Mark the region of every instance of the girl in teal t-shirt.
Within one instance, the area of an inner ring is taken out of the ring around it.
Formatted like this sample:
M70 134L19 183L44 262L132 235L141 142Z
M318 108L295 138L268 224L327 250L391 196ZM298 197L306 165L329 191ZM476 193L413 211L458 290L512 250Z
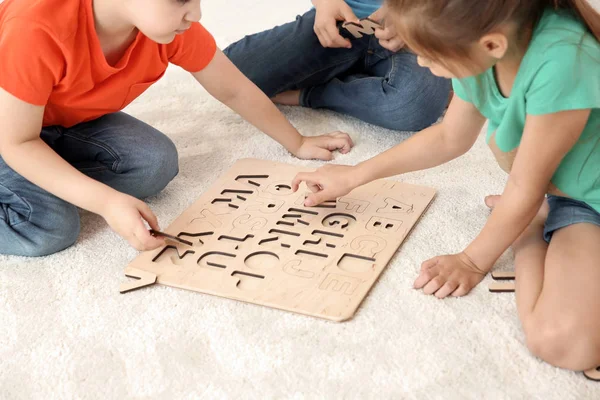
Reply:
M515 255L517 306L529 349L537 356L553 365L574 370L584 370L600 365L600 16L586 0L553 0L481 2L477 0L388 0L388 21L394 24L399 35L419 57L419 63L437 75L453 79L455 96L442 123L428 128L379 156L353 167L328 165L315 172L299 174L294 181L294 190L304 180L314 193L306 199L307 207L346 194L357 186L372 180L437 166L463 154L472 147L485 122L489 121L487 140L500 164L510 175L502 196L489 196L484 200L493 211L483 230L465 250L457 254L436 257L423 263L414 287L440 298L465 295L484 278L501 255L512 245Z

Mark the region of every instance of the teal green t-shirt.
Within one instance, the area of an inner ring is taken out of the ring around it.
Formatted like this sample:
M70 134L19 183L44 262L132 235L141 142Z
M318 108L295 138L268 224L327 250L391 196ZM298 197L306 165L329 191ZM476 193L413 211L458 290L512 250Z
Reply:
M346 2L353 10L357 18L363 18L367 17L371 15L380 8L382 4L382 0L346 0Z
M365 18L371 15L380 8L381 8L383 0L344 0L352 9L354 13L357 18Z
M545 115L569 110L592 109L588 122L579 140L562 161L552 179L552 184L561 192L575 199L584 201L600 212L600 45L582 22L570 12L547 9L536 26L533 35L514 82L510 97L506 98L500 92L492 68L478 76L453 80L454 93L463 100L473 103L489 121L487 140L501 163L508 160L509 165L502 168L509 170L522 137L527 115Z

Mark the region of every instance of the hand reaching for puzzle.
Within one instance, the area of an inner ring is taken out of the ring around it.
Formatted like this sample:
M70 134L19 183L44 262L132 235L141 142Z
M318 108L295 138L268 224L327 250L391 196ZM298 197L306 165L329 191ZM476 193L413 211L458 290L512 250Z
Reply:
M398 52L403 48L405 44L403 40L398 36L393 24L385 24L383 29L375 29L375 35L379 40L380 45L386 49L394 52ZM385 13L385 7L382 7L368 18L374 21L383 21Z
M140 251L144 251L153 250L165 244L164 239L157 238L151 235L142 220L146 220L151 228L158 231L160 230L156 216L144 202L133 197L116 191L115 194L105 201L106 206L100 214L114 231L129 242L131 246Z
M486 273L477 267L468 256L464 252L460 254L439 256L426 261L422 265L421 271L414 284L414 289L423 289L423 292L428 295L433 294L438 298L444 298L448 296L460 297L467 294L478 284L482 281Z
M312 2L316 10L314 27L314 31L323 47L328 48L352 48L351 42L340 35L337 25L337 21L354 22L359 24L359 20L354 14L350 6L344 0L313 0Z
M303 137L301 145L294 153L295 156L301 159L316 159L328 161L333 159L333 151L338 150L340 153L345 154L349 152L354 145L349 135L341 132L334 132L324 135L312 137Z
M335 165L326 165L313 172L298 173L292 182L292 191L297 191L301 183L305 182L307 186L313 193L306 197L304 205L307 207L315 206L328 200L333 200L347 194L357 186L355 169L351 166Z

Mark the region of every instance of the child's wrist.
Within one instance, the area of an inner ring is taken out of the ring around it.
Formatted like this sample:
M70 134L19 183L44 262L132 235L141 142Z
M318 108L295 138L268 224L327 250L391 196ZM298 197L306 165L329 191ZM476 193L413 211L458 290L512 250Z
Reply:
M306 138L302 135L296 130L294 130L294 134L290 135L289 143L287 143L283 144L286 149L287 150L296 157L298 153L304 142Z
M479 254L476 249L472 248L472 246L468 246L463 252L463 253L473 265L476 269L480 271L481 273L486 274L493 268L495 261L490 262L489 258L483 254Z
M354 187L361 186L370 182L374 180L375 178L372 171L366 163L362 162L353 167L352 167L354 171L353 176L353 183Z
M112 204L111 197L120 192L102 184L103 187L99 187L95 192L89 205L85 208L89 211L98 215L104 216L106 209Z

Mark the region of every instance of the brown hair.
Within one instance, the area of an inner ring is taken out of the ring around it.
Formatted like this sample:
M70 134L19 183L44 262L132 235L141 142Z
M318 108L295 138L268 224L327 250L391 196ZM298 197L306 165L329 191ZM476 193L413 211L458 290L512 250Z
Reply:
M457 60L469 59L470 46L486 34L491 32L502 24L510 22L515 23L520 27L535 25L547 7L570 10L582 20L600 43L600 15L587 0L499 0L491 1L469 0L386 0L388 8L397 22L396 27L399 34L410 48L431 59L438 61L442 58Z

